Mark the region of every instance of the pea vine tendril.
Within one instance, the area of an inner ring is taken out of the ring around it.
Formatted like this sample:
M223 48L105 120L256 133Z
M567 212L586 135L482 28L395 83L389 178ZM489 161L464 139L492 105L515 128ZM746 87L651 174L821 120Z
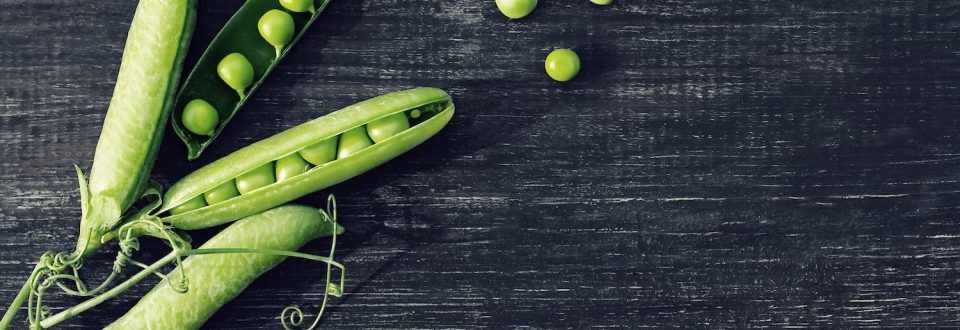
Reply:
M326 210L318 210L326 221L330 222L333 227L330 253L327 257L281 250L248 248L223 248L193 249L190 245L189 236L180 233L149 212L138 212L133 220L125 222L106 237L118 239L119 250L113 263L111 272L104 281L91 290L87 283L79 276L82 265L82 253L46 252L41 256L23 289L0 322L0 330L8 326L25 297L27 301L28 313L27 317L30 329L45 329L71 318L123 292L150 275L159 277L176 292L185 293L190 289L188 275L181 265L185 257L195 255L241 253L256 253L301 258L327 263L324 296L318 314L309 329L315 328L323 315L330 295L337 297L342 296L346 270L345 266L333 260L338 232L337 227L336 201L332 194L328 197ZM133 256L140 248L139 236L155 236L165 242L173 249L167 255L149 265L135 260ZM79 297L89 297L90 299L55 314L45 305L44 296L54 285L67 295ZM304 313L297 305L290 305L281 311L281 322L284 328L298 327L303 321ZM125 267L131 265L142 269L126 280L110 288L111 284L119 277ZM173 279L160 272L161 268L173 262L179 271ZM340 271L340 283L331 283L331 277L334 266Z

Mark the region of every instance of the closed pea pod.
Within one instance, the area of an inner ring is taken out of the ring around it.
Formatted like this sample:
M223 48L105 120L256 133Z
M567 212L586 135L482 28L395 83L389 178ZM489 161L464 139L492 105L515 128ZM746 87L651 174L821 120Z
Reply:
M164 195L163 204L156 212L163 220L177 228L188 230L203 228L231 221L290 201L340 182L367 171L407 151L435 134L448 123L454 112L454 105L449 95L437 88L418 88L388 94L364 101L292 128L246 147L197 170L173 185ZM189 200L254 169L295 153L303 155L302 150L337 136L343 139L346 132L353 131L366 135L364 125L387 116L399 113L409 114L416 110L422 114L418 118L410 120L410 128L344 157L333 160L314 167L301 174L259 188L210 206L175 215L163 215L168 211Z
M290 50L318 18L331 0L307 1L308 7L314 7L310 14L292 14L285 12L281 2L277 0L246 0L215 37L200 57L190 74L181 86L173 111L172 127L187 147L187 158L192 160L198 157L218 136ZM199 134L186 127L182 114L187 104L194 99L203 99L219 112L218 120L210 134Z
M165 280L157 285L123 316L108 326L107 329L197 329L223 305L241 293L252 281L284 260L283 256L253 253L236 254L210 254L189 256L182 265L168 274L167 279L179 279L181 274L186 274L187 292L178 292ZM305 206L289 205L275 208L240 220L226 228L202 245L199 249L236 248L265 249L288 251L296 251L306 243L317 238L332 235L334 231L343 232L341 228L321 215L317 209Z

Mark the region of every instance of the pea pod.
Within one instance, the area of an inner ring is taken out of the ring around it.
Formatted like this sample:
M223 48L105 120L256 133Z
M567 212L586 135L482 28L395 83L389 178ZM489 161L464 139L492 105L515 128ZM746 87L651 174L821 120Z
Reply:
M316 0L315 12L291 13L293 27L286 26L288 20L266 19L263 27L260 21L269 11L268 19L287 14L278 0L247 0L220 31L202 55L179 91L171 120L175 132L186 145L190 161L197 158L203 151L220 133L291 48L314 22L331 0ZM212 130L191 130L192 124L184 125L184 120L191 120L190 116L184 117L184 108L193 100L203 100L219 113L215 117L217 121ZM247 82L248 74L246 61L252 66L252 82ZM228 72L219 72L218 67L224 59L230 60L222 66ZM292 28L293 38L286 37L287 27ZM241 70L234 73L228 70ZM284 11L279 13L272 10Z
M250 253L236 254L212 254L191 256L166 276L170 279L179 279L180 274L186 274L187 292L178 292L168 283L161 282L148 293L121 318L109 325L107 329L197 329L222 306L240 294L252 281L284 260L284 256ZM335 224L321 215L317 209L305 206L289 205L275 208L240 220L226 228L202 245L200 249L235 248L265 249L295 251L308 242L317 238L333 234ZM337 226L336 230L342 233L342 228Z
M115 226L127 210L141 195L144 190L160 144L167 119L174 102L174 95L194 25L196 0L142 0L138 5L129 30L114 93L107 112L94 157L89 184L81 182L82 216L77 250L86 255L95 251L100 244L100 237ZM84 179L78 168L79 179Z
M155 213L177 228L187 230L204 228L224 223L274 207L343 181L367 171L409 150L435 134L448 123L454 112L454 105L450 96L442 90L434 88L417 88L383 95L356 104L300 125L248 146L197 170L176 183L165 193L161 207ZM318 144L330 145L333 138L342 135L340 146L347 144L345 132L354 131L365 134L364 125L403 112L402 119L408 121L409 128L388 136L382 135L379 142L355 151L346 156L313 167L300 174L240 194L212 205L198 207L192 210L167 215L173 209L183 210L180 206L225 183L291 155L310 149Z

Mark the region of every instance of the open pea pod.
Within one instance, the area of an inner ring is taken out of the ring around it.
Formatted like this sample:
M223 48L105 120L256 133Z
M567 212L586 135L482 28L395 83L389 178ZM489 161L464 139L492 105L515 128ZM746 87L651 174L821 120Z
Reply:
M422 87L383 95L355 104L292 128L243 148L195 171L174 184L164 195L162 205L154 214L177 229L190 230L215 226L272 208L361 174L411 149L437 133L450 121L455 109L452 98L441 89Z
M312 0L313 7L299 12L284 8L279 0L247 0L224 26L204 52L179 91L172 115L172 124L175 131L188 148L188 159L193 160L216 138L227 124L239 111L250 96L261 84L295 43L301 38L331 0ZM209 123L197 124L192 122L184 123L184 113L188 106L197 111L188 111L186 119L204 121Z

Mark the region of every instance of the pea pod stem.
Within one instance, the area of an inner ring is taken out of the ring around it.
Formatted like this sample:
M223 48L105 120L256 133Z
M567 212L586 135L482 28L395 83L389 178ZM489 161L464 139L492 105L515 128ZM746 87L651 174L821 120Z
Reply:
M0 329L8 329L20 308L30 295L32 287L32 279L35 278L38 273L43 267L42 262L38 262L27 281L25 281L23 286L20 290L12 303L5 312L3 317L0 321Z

